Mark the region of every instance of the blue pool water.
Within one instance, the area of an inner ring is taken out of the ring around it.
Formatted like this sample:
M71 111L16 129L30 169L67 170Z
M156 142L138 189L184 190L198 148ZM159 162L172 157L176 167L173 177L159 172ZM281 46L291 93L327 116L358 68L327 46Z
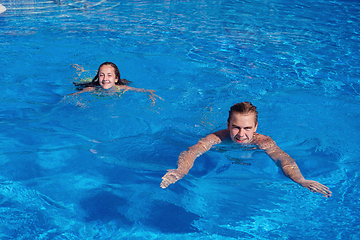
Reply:
M360 96L360 2L347 0L318 1L302 0L197 0L119 1L109 0L75 0L31 1L3 0L6 12L0 14L1 91L0 116L0 239L360 239L360 192L359 188ZM210 132L225 128L229 106L242 101L251 101L259 110L259 132L270 136L295 159L306 178L318 181L330 187L334 197L326 199L303 188L285 177L268 157L260 152L246 152L231 145L217 146L196 160L194 167L184 179L166 189L159 188L161 178L169 168L175 168L178 154ZM76 91L72 82L95 76L98 65L110 60L119 66L122 77L132 81L131 86L155 90L159 98L153 105L146 93L128 92L121 95L93 94L86 93L76 96L65 96Z

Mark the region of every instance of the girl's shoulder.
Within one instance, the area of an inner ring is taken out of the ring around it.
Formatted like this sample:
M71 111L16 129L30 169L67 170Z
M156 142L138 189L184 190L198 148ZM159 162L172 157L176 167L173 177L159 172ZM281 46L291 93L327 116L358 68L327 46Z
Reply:
M130 87L126 85L115 85L116 88L120 90L127 89L131 88Z

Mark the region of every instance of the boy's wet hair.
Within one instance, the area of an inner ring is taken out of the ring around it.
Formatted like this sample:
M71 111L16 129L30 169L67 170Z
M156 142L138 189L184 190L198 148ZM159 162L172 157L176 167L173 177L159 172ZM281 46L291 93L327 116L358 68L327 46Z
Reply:
M242 114L247 114L254 113L255 115L255 125L257 125L258 121L258 113L256 109L258 109L252 103L248 102L243 102L235 104L231 107L229 112L228 123L230 122L230 119L233 113L236 112Z
M118 80L115 84L116 85L127 85L132 81L129 81L125 79L121 79L120 74L119 67L118 69L117 65L111 62L103 62L99 67L96 75L92 80L91 82L83 83L78 83L74 82L74 85L80 88L99 86L100 86L99 79L99 71L101 67L105 65L109 65L115 69L115 75Z

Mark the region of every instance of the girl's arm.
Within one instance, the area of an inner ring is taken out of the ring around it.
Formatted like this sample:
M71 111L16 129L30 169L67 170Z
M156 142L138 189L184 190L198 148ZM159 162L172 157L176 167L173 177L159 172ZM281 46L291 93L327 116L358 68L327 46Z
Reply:
M140 88L136 88L125 85L121 85L116 87L118 87L118 88L123 90L124 92L129 91L142 92L149 93L149 98L152 102L152 105L156 104L155 103L155 99L158 98L162 100L162 98L153 93L156 91L147 89Z
M84 92L94 91L95 89L95 87L86 87L80 91L70 94L67 94L69 95L67 96L80 94Z

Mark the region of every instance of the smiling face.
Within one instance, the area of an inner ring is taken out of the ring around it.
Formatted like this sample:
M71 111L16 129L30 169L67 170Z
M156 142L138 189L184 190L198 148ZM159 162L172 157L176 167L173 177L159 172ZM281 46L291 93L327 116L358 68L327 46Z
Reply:
M112 88L115 84L115 83L119 81L119 80L116 76L114 67L113 67L110 65L104 65L100 67L98 74L99 82L100 86L104 89L108 89Z
M256 116L254 113L243 114L236 112L234 112L229 119L228 124L228 128L230 131L230 136L232 140L236 143L241 144L246 144L251 142L257 129Z

